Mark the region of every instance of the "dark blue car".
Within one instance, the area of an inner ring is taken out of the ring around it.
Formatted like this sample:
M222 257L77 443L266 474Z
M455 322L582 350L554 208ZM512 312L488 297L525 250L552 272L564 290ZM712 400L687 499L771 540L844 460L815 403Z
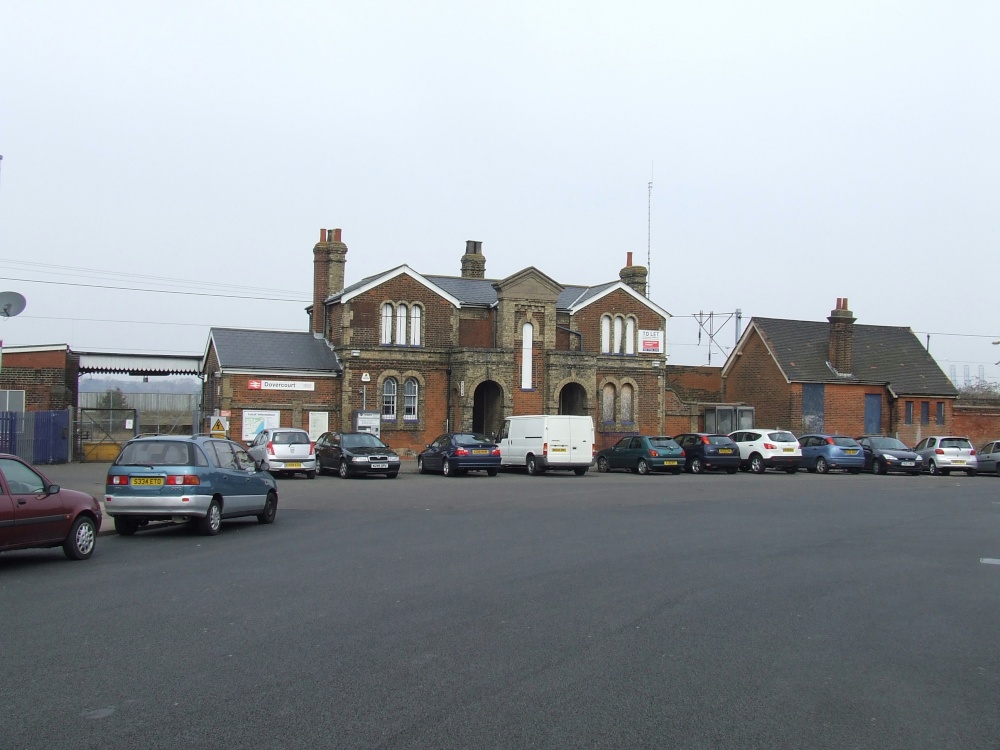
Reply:
M490 476L497 476L501 458L499 446L489 438L481 434L468 432L455 432L442 434L422 452L417 456L418 473L440 472L447 476L457 476L471 471L482 470Z
M728 473L735 474L742 463L738 444L727 435L699 433L686 433L674 436L674 440L683 448L685 456L685 471L695 474L700 474L707 470L724 470Z
M802 454L802 465L810 472L825 474L834 469L845 470L853 474L859 474L865 466L865 455L861 445L854 438L838 435L810 434L799 437Z

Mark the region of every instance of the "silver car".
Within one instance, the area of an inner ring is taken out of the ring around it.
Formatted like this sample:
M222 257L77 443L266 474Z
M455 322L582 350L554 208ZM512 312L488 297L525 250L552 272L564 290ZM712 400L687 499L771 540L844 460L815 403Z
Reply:
M309 479L315 478L317 465L316 461L315 444L305 430L294 428L264 428L249 446L248 452L256 465L276 476L284 474L291 475L297 472L304 472Z
M920 441L913 450L924 458L924 464L929 472L933 475L948 475L954 470L965 472L969 476L973 476L977 473L978 463L976 452L969 438L958 436L929 436Z
M978 471L988 473L994 473L1000 476L1000 441L993 441L980 448L977 455Z

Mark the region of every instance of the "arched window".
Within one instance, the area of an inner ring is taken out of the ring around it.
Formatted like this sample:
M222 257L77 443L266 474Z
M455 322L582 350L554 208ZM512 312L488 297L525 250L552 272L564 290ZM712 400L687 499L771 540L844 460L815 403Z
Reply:
M398 345L404 345L407 343L406 332L406 327L408 310L406 304L399 304L396 310L396 330L395 343Z
M421 307L418 305L412 305L410 315L410 346L421 346Z
M634 423L634 404L633 400L634 392L632 385L626 383L621 386L621 422L628 424Z
M392 344L393 307L389 302L382 305L380 344Z
M405 380L404 385L404 421L418 421L418 383L416 379L411 377Z
M625 326L625 355L634 355L636 352L636 322L634 318L630 317L626 319Z
M602 422L615 423L615 401L616 393L614 384L609 383L604 385L601 396L601 416Z
M524 391L532 389L533 381L532 365L533 343L533 327L531 323L525 322L522 328L522 362L521 387Z
M622 351L623 325L623 320L620 316L616 316L613 321L613 347L612 352L619 355Z
M611 318L608 314L601 317L601 353L610 353L611 349Z
M395 379L390 377L383 382L382 395L382 419L392 421L396 420L397 416L397 383Z

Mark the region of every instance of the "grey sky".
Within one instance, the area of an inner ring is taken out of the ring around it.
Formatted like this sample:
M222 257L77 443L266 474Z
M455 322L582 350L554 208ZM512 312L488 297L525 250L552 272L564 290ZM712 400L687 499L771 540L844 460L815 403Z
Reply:
M306 330L314 244L322 227L341 227L348 247L347 283L406 262L422 273L458 275L465 239L482 240L488 276L501 278L532 264L561 283L587 284L615 280L629 250L642 265L647 257L647 184L651 178L651 289L653 301L675 315L668 333L671 362L700 365L709 357L690 315L698 311L820 320L845 296L860 323L902 325L931 336L931 351L945 368L1000 379L1000 327L986 311L997 281L992 266L998 244L998 105L1000 2L620 2L257 2L37 2L3 4L0 27L0 285L28 297L24 315L0 323L4 345L67 343L79 350L202 352L210 325ZM240 300L86 288L83 284L278 298L292 301ZM717 339L728 351L735 337L731 321Z

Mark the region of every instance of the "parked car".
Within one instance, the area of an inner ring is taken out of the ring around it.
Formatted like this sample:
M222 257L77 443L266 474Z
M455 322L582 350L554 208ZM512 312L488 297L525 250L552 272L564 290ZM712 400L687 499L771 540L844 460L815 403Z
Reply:
M14 455L0 454L0 533L0 551L34 548L48 548L61 546L66 556L74 560L88 559L95 549L97 534L102 518L101 506L95 497L51 483L41 472L27 462Z
M400 467L400 457L374 434L362 432L327 432L322 434L316 442L317 470L321 472L336 471L341 478L347 478L359 475L384 475L390 478L397 477Z
M784 430L772 430L753 429L734 431L730 436L738 446L741 460L740 468L759 475L769 468L777 468L794 475L798 470L802 456L799 442L792 433Z
M700 474L707 470L721 469L732 475L738 471L741 461L739 447L728 435L700 433L681 433L673 438L685 452L685 463L684 470L694 474Z
M455 432L442 434L430 444L417 457L418 473L440 472L447 476L457 476L472 471L483 470L491 477L497 475L501 460L500 449L497 443L481 434L462 432Z
M277 482L270 473L259 468L241 445L225 439L206 436L163 436L137 437L126 444L108 470L104 500L106 513L113 518L116 532L127 537L154 521L184 522L193 520L202 534L213 535L218 533L223 519L253 516L262 524L271 524L275 520L278 501Z
M248 452L258 467L277 476L284 474L291 475L297 472L305 472L308 479L313 479L316 475L316 456L315 445L305 430L294 428L266 428L259 432L248 448Z
M977 456L978 472L983 473L994 473L1000 477L1000 441L994 441L987 444L979 449Z
M865 436L858 439L865 456L865 468L876 474L886 474L890 472L901 472L919 475L923 467L923 460L921 456L910 449L898 439L884 436Z
M811 434L798 437L802 455L802 465L810 472L825 474L834 469L842 469L854 474L860 473L865 466L865 452L856 439L847 436L819 434Z
M968 438L956 436L927 436L914 447L914 451L923 457L924 467L933 475L948 475L953 470L963 471L969 476L975 476L978 469L978 461L974 447Z
M674 474L679 474L685 466L685 452L673 438L666 436L632 436L623 438L611 447L603 449L596 454L596 465L599 472L606 472L621 469L644 475L657 471L668 471Z

